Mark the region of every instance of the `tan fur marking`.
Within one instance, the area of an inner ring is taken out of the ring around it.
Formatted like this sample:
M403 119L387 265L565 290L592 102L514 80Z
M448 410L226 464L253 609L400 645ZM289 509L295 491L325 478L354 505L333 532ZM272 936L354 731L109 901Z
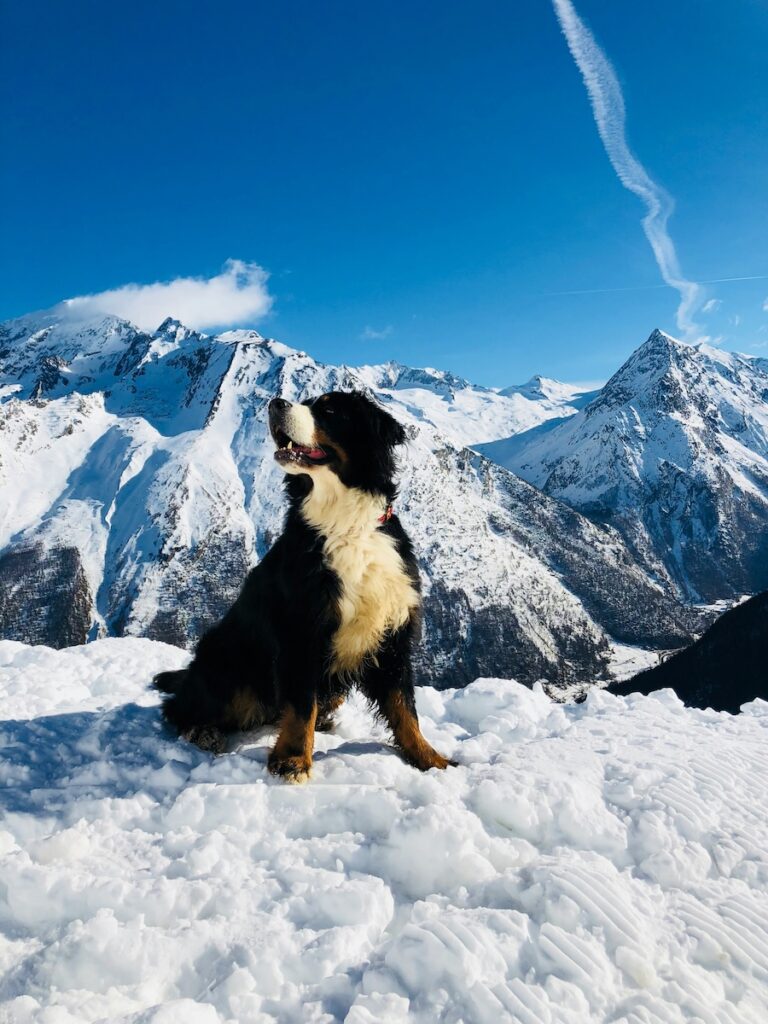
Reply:
M266 709L250 690L240 690L235 693L229 707L230 727L245 730L254 728L265 723L267 719Z
M304 519L324 537L324 554L328 564L339 577L341 589L338 605L340 622L333 640L332 673L355 673L369 656L375 655L387 631L402 627L419 603L419 596L407 574L393 538L379 528L378 517L385 512L386 500L346 486L326 466L313 471L313 489L303 502L302 511Z
M298 783L306 781L311 773L315 726L317 715L317 704L315 703L308 719L301 718L292 707L288 706L281 717L278 738L268 758L268 768L272 774L284 776L287 781Z
M392 731L396 744L408 762L423 771L436 767L442 769L447 768L451 762L432 747L423 736L416 716L406 705L401 693L395 692L382 704L382 711Z
M319 714L328 715L332 714L342 706L346 699L346 695L338 695L330 699L321 703L319 709Z
M338 459L342 465L349 461L346 451L325 432L318 426L316 426L315 433L315 443L322 448L333 449Z
M342 706L346 698L343 694L330 699L319 704L316 725L316 731L330 731L334 724L334 714L336 710Z

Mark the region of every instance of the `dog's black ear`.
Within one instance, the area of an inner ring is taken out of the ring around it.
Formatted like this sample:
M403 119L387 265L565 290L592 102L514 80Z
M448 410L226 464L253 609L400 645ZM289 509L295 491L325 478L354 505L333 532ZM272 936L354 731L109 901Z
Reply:
M394 447L403 444L407 439L407 434L405 428L392 416L387 412L382 409L377 409L378 432L383 442L389 447Z

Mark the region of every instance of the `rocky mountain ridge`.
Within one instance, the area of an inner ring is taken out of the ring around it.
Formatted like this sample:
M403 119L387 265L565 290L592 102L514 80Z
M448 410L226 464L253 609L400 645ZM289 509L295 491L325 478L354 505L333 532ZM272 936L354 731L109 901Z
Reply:
M488 456L595 521L610 524L620 531L639 563L686 603L733 599L768 588L768 368L764 361L702 345L689 346L657 330L639 347L587 406L565 421L546 423L528 431L478 447Z
M667 648L688 642L698 622L638 566L618 532L596 524L465 446L482 429L502 431L519 417L519 402L436 371L326 365L250 330L204 336L170 319L149 335L113 316L86 324L44 313L0 326L0 636L59 647L103 635L144 635L187 647L230 604L247 570L264 554L281 526L282 488L264 418L266 402L276 393L295 400L335 388L366 387L410 428L397 510L416 542L425 583L425 636L419 655L420 680L440 686L460 686L480 675L512 676L529 683L544 676L556 685L609 678L612 642Z

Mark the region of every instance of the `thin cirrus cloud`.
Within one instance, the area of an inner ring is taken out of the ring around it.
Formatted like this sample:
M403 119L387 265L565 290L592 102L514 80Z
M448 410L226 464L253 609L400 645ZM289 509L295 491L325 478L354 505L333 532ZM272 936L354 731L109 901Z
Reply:
M360 340L368 341L379 340L384 340L392 334L393 328L390 324L380 329L376 329L368 325L365 327L359 336Z
M721 300L713 298L706 301L702 307L702 313L709 313L714 312L718 310L722 304Z
M673 198L654 181L630 149L626 136L626 115L622 92L613 67L576 11L571 0L552 0L557 17L571 53L584 81L598 131L609 159L622 185L642 200L647 211L642 224L664 282L679 292L680 300L676 314L677 327L689 338L700 330L693 317L703 298L703 291L699 284L685 278L680 267L674 244L668 232L667 224L674 207Z
M145 330L154 330L165 319L170 316L195 329L241 325L260 319L270 311L274 301L267 288L268 272L255 263L229 258L219 274L208 278L196 277L179 277L170 281L147 284L129 284L99 293L71 298L61 303L62 310L74 317L86 317L95 314L112 314L128 320Z

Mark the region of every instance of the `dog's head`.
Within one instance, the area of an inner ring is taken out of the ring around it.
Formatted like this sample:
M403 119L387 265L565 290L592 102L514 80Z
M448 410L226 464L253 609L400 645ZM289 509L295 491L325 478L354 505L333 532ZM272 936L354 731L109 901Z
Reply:
M293 403L278 397L269 403L269 426L277 448L274 456L286 473L311 475L321 470L333 472L348 486L386 493L391 489L395 466L394 449L405 441L406 433L401 424L375 402L360 392L331 392L303 403Z

